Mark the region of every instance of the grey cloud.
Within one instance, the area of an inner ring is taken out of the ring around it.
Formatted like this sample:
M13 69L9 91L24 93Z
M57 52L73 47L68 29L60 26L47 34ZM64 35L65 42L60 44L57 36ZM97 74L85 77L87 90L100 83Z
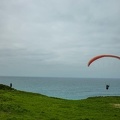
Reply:
M8 65L10 59L14 59L14 64L19 67L18 63L24 66L25 62L29 66L33 65L37 66L38 64L46 69L47 69L47 66L57 72L58 69L62 69L66 71L69 69L66 69L72 67L74 68L73 72L73 76L76 75L75 68L78 70L78 66L85 66L89 58L95 55L99 54L108 53L115 54L119 55L120 47L120 27L119 23L120 19L119 15L120 11L120 6L119 8L120 0L103 0L105 1L91 0L46 0L42 1L42 0L0 0L0 18L1 16L0 23L0 59L5 66L5 61L8 62L7 65ZM32 66L34 69L36 68ZM79 71L76 72L79 73Z

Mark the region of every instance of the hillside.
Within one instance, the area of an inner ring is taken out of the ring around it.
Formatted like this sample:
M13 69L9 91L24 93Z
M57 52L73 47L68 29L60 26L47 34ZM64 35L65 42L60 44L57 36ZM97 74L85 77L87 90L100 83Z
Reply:
M120 97L95 97L82 100L68 100L50 97L39 94L21 91L19 91L9 87L10 86L1 85L0 83L0 120L119 120L120 118Z

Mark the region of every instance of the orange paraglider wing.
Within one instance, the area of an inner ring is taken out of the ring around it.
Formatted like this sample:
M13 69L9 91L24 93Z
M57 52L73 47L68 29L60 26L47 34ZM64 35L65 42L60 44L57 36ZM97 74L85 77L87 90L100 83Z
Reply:
M98 55L100 56L96 56L91 59L88 63L88 67L89 67L91 63L100 58L105 57L109 57L118 58L120 61L120 57L119 56L111 55Z

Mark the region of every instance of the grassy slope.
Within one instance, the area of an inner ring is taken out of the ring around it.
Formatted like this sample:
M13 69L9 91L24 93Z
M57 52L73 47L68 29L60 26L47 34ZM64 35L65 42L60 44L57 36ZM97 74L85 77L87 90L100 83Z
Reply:
M53 98L45 96L38 94L31 93L19 91L12 89L11 90L5 89L6 90L0 89L0 120L119 120L120 118L120 97L100 97L90 98L83 100L68 100Z

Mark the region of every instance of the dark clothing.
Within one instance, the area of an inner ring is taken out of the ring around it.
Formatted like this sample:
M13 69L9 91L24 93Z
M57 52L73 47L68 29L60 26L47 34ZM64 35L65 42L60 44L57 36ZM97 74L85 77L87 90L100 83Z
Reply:
M108 90L109 86L110 85L106 85L106 89Z
M12 83L10 83L10 88L12 88Z

